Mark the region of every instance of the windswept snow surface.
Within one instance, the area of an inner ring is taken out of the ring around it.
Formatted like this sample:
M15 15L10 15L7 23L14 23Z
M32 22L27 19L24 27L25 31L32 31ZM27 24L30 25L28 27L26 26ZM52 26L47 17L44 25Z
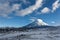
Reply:
M0 33L0 40L60 40L60 28L58 29L46 29L48 28L44 29L46 28L43 28L39 29L31 29L27 31L22 32L24 31L20 32L19 31L13 32L8 33L10 34L6 33L4 34L6 35L4 35Z

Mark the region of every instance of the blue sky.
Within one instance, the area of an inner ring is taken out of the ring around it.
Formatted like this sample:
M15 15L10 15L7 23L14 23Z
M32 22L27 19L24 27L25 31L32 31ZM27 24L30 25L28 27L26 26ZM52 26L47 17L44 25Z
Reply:
M13 27L20 27L28 24L32 22L33 22L33 20L39 19L44 20L42 21L52 26L60 26L60 0L0 0L0 27L8 27L6 26Z

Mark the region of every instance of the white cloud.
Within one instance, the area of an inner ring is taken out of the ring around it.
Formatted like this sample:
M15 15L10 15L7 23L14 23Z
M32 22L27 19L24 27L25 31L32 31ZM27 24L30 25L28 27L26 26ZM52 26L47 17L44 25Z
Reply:
M26 5L31 3L27 0L20 0Z
M33 22L36 20L34 19L28 19L31 20Z
M42 9L41 12L42 13L46 13L50 12L50 9L46 7Z
M20 10L19 9L21 5L19 4L14 4L11 6L10 7L9 2L10 0L5 1L7 0L4 0L0 1L0 16L7 17L9 17L7 16L13 12L11 11L15 11L16 13L15 17L16 16L23 16L27 15L31 13L37 9L42 6L42 4L43 0L36 0L36 1L35 5L29 6L28 8Z
M31 17L29 20L33 22L38 18L35 17Z
M37 19L37 24L40 25L49 25L42 20L42 19Z
M12 6L12 10L15 10L13 11L18 10L19 10L21 5L19 4L15 4Z
M0 2L0 16L5 17L9 18L8 17L8 15L12 13L12 11L16 11L20 9L18 8L22 5L18 4L14 4L11 6L10 6L8 1L4 0L6 1L2 0L4 1Z
M11 0L0 0L0 16L7 17L9 17L7 16L13 12L11 11L15 11L17 13L13 15L18 16L24 16L29 14L41 7L43 3L43 0L36 0L36 3L34 5L30 6L29 7L25 9L19 10L21 5L22 4L14 4L11 6L9 5L9 1L13 1ZM60 5L59 0L58 0L54 2L52 6L53 6L52 12L56 10L56 9L60 7ZM51 11L48 7L46 7L42 9L41 12L42 13L47 13ZM27 3L25 2L30 3L26 1L28 0L21 0L25 3ZM16 1L17 1L18 0L16 0Z
M7 3L3 3L1 4L0 2L0 16L7 17L11 11L11 9L8 2Z
M19 16L23 16L27 15L31 13L42 6L42 4L43 0L36 0L36 1L35 5L33 5L27 8L20 11L17 11L16 15Z
M59 0L57 0L53 3L52 8L53 6L52 12L54 12L58 7L59 9L60 5Z
M54 24L56 22L54 21L50 22Z

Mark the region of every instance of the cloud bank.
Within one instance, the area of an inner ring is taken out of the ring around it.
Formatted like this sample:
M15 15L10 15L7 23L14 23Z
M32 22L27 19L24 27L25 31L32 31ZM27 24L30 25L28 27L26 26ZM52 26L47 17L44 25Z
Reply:
M49 13L50 11L51 10L47 7L46 7L42 9L41 12L42 13Z
M0 16L4 17L8 17L11 13L12 14L13 10L15 13L12 15L16 16L25 16L30 14L42 7L42 5L43 5L45 1L43 0L36 0L35 4L31 6L31 5L28 7L24 9L21 8L22 4L22 3L18 3L20 4L16 3L11 6L10 5L10 1L18 1L16 0L0 0ZM45 13L53 12L58 8L60 7L60 2L59 4L60 0L56 0L52 5L52 11L50 8L46 7L45 7L42 9L41 10L41 12L39 13L44 14L42 13L46 14ZM22 0L22 2L25 4L30 3L30 2L26 0ZM20 9L21 9L21 10L20 11Z
M12 10L11 9L8 2L7 3L3 3L1 4L0 2L0 16L7 17Z
M36 1L35 5L30 6L27 8L23 10L19 11L18 10L16 15L19 16L24 16L29 14L41 7L42 5L43 0L36 0Z
M56 0L52 5L52 12L54 12L58 7L59 9L60 5L59 0Z

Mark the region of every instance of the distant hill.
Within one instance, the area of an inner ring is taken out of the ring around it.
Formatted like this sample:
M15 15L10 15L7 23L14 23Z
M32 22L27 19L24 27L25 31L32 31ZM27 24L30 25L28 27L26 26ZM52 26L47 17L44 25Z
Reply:
M38 28L41 29L41 28L45 28L46 29L46 28L51 30L53 30L53 29L57 29L58 27L55 27L55 26L50 26L45 23L42 22L41 20L40 21L39 20L35 20L35 21L25 26L22 27L19 27L19 28L14 28L14 27L11 27L11 28L7 27L6 28L0 28L0 33L2 33L2 32L9 32L9 31L26 31L31 29L38 29ZM41 22L40 21L41 21ZM41 22L42 22L42 23Z
M24 28L45 28L52 27L54 26L50 26L42 21L43 20L38 19L33 22L23 27Z

